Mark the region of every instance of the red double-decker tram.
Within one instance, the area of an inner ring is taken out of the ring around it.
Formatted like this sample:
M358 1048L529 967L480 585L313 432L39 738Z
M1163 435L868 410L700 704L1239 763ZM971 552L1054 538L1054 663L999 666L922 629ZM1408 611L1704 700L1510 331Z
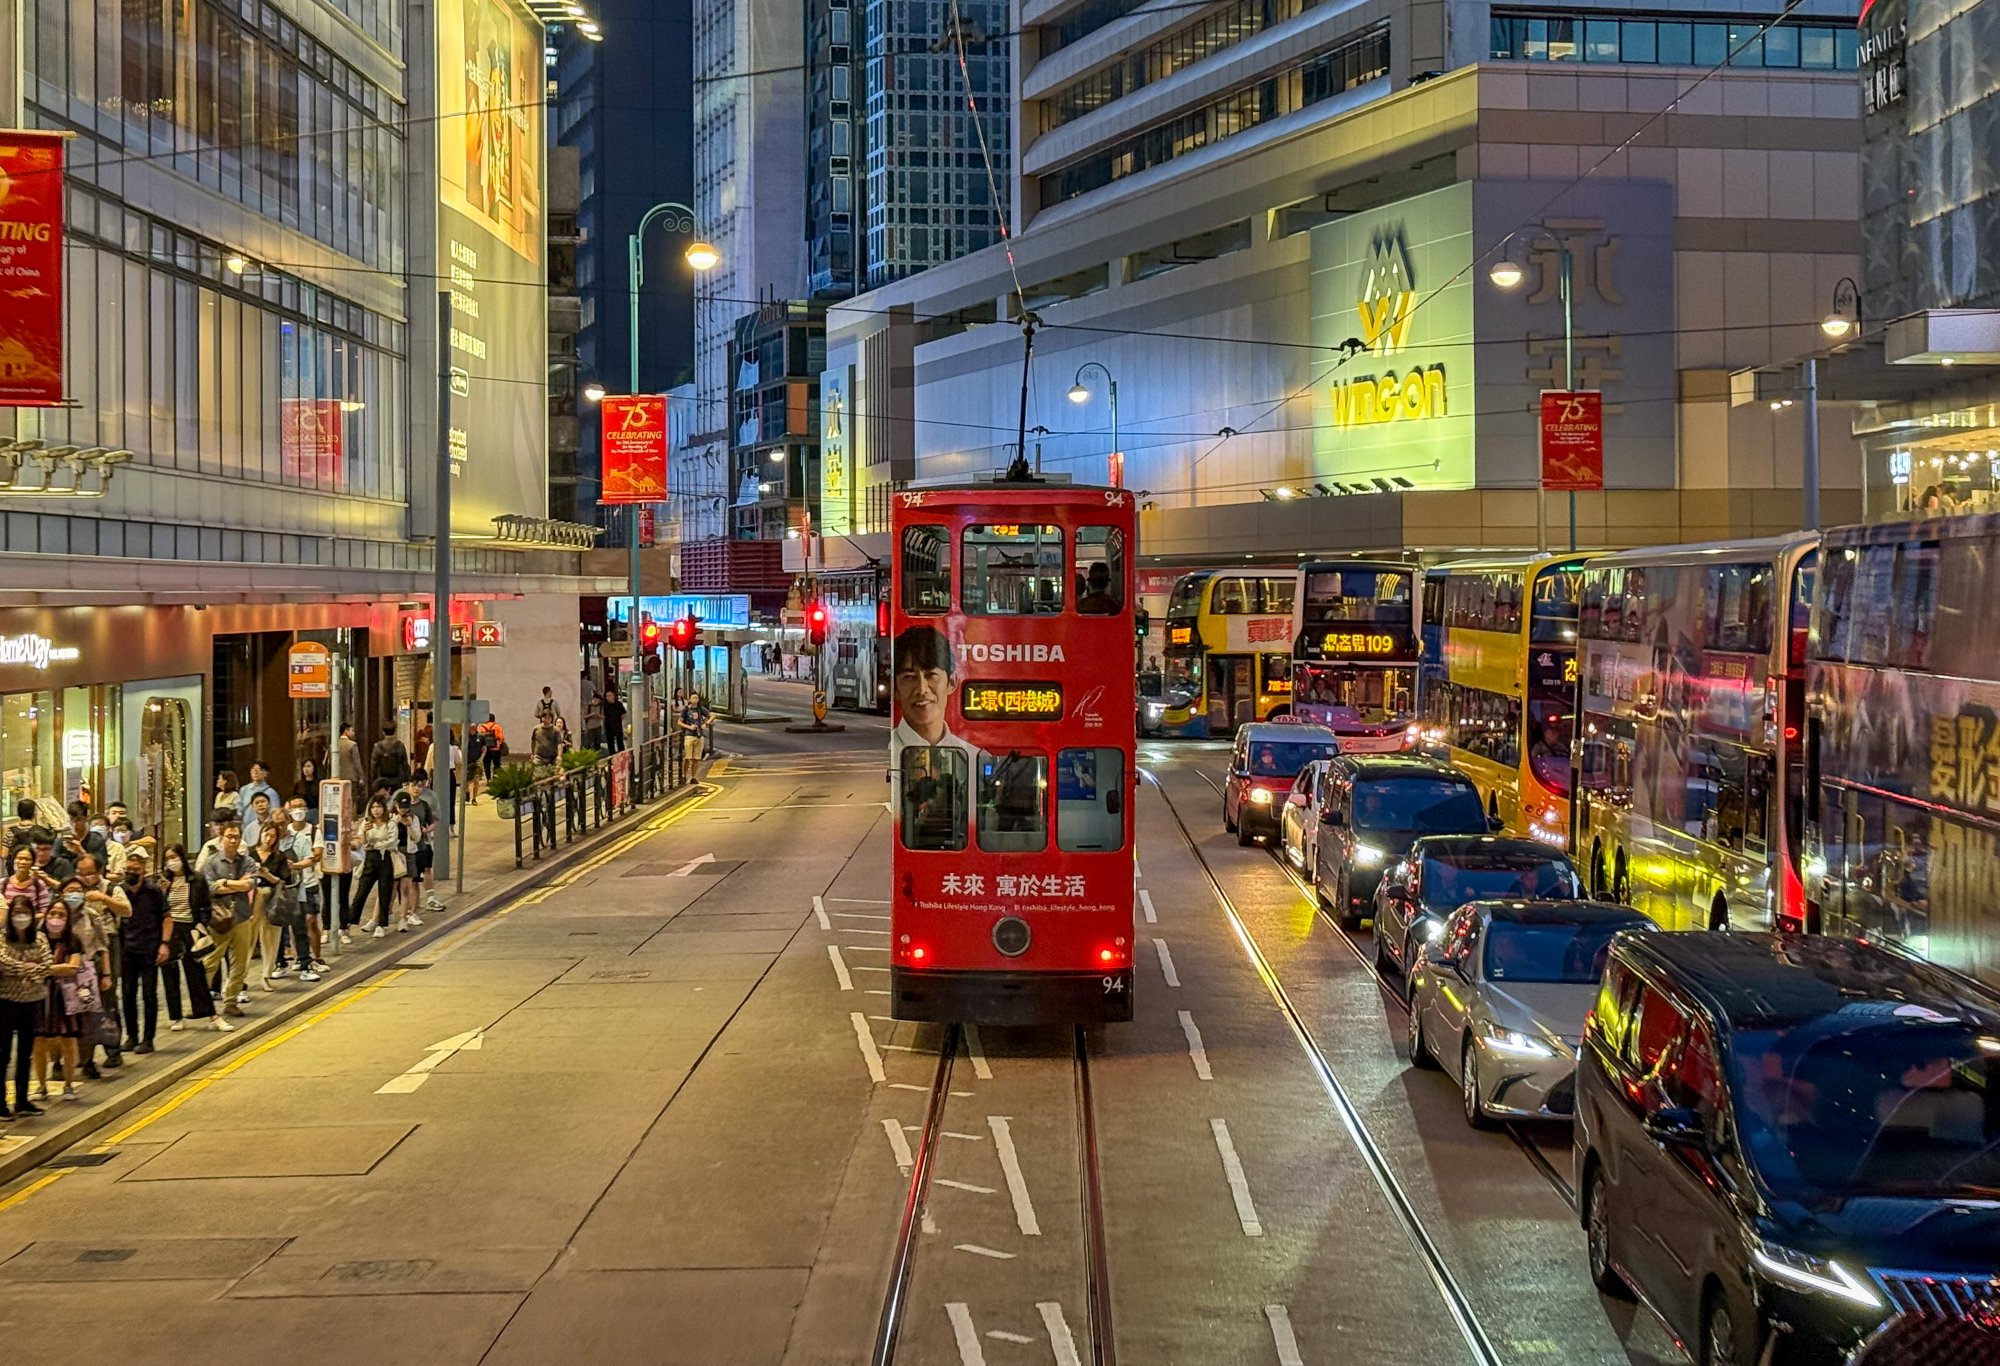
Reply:
M893 509L895 552L891 602L892 1013L899 1019L1007 1024L1119 1021L1132 1019L1134 719L1133 623L1134 501L1126 490L1012 481L898 492Z

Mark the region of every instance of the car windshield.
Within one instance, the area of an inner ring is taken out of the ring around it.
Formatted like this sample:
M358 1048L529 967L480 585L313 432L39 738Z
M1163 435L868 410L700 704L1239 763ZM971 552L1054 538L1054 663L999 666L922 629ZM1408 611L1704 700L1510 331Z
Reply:
M1355 784L1353 824L1363 830L1410 832L1417 834L1467 833L1486 830L1487 822L1476 788L1469 782L1454 778L1412 777L1362 782Z
M1740 1100L1737 1119L1746 1155L1775 1195L1782 1197L1845 1196L1869 1193L1938 1195L1971 1192L2000 1196L2000 1039L1989 1029L1939 1016L1920 1007L1869 1003L1790 1029L1738 1033L1733 1037L1730 1070ZM1840 1019L1851 1012L1863 1018L1850 1023Z
M1511 851L1493 853L1469 852L1425 858L1422 876L1422 901L1432 909L1451 909L1475 899L1570 899L1582 897L1580 879L1567 857L1552 851L1545 856Z
M1591 984L1599 981L1611 940L1619 931L1634 927L1635 921L1599 920L1584 924L1525 924L1495 919L1490 924L1485 937L1484 972L1488 980L1521 983Z
M1257 741L1250 744L1248 755L1250 774L1260 777L1293 777L1311 761L1332 757L1335 748L1331 743L1292 741Z

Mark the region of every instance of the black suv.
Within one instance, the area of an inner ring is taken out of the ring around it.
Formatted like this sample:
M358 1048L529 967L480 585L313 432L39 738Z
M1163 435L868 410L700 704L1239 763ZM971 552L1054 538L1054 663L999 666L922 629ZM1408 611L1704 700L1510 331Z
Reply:
M1969 979L1885 947L1841 938L1701 932L1618 936L1613 944L1578 1062L1575 1136L1578 1185L1592 1277L1607 1294L1639 1294L1701 1363L1837 1363L1890 1315L1903 1311L1978 1317L2000 1309L2000 998Z
M1312 864L1314 889L1322 904L1331 907L1344 929L1358 928L1385 868L1402 858L1415 838L1429 834L1487 832L1491 826L1474 781L1448 764L1424 757L1386 756L1338 756L1330 762L1327 777L1328 794L1320 819Z

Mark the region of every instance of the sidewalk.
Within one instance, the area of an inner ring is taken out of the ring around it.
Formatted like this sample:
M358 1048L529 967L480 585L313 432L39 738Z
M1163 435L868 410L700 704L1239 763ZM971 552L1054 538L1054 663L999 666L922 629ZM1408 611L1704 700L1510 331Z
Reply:
M465 809L464 893L443 882L438 888L448 907L441 913L419 912L425 924L419 931L391 932L379 941L355 932L352 945L328 944L323 952L332 970L318 983L302 983L292 976L274 983L269 994L256 985L254 971L245 1016L232 1019L233 1033L215 1033L205 1021L187 1021L184 1031L170 1031L163 995L153 1055L140 1055L126 1048L121 1069L102 1069L102 1081L81 1081L79 1101L65 1100L53 1080L43 1116L0 1122L0 1186L54 1158L60 1164L59 1153L179 1082L284 1027L286 1023L535 886L701 790L698 782L685 784L662 800L519 868L515 868L513 822L501 819L491 798Z

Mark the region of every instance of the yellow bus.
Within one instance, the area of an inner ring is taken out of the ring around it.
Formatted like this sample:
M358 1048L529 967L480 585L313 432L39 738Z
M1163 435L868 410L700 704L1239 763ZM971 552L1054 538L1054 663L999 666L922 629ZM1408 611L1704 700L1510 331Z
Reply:
M1576 698L1577 603L1586 555L1531 553L1439 565L1423 575L1419 723L1425 747L1444 754L1478 783L1490 813L1509 832L1568 848L1571 740Z
M1292 694L1292 612L1297 580L1296 571L1200 570L1180 577L1169 596L1164 653L1166 706L1158 727L1162 735L1189 737L1229 736L1241 725L1290 713Z

